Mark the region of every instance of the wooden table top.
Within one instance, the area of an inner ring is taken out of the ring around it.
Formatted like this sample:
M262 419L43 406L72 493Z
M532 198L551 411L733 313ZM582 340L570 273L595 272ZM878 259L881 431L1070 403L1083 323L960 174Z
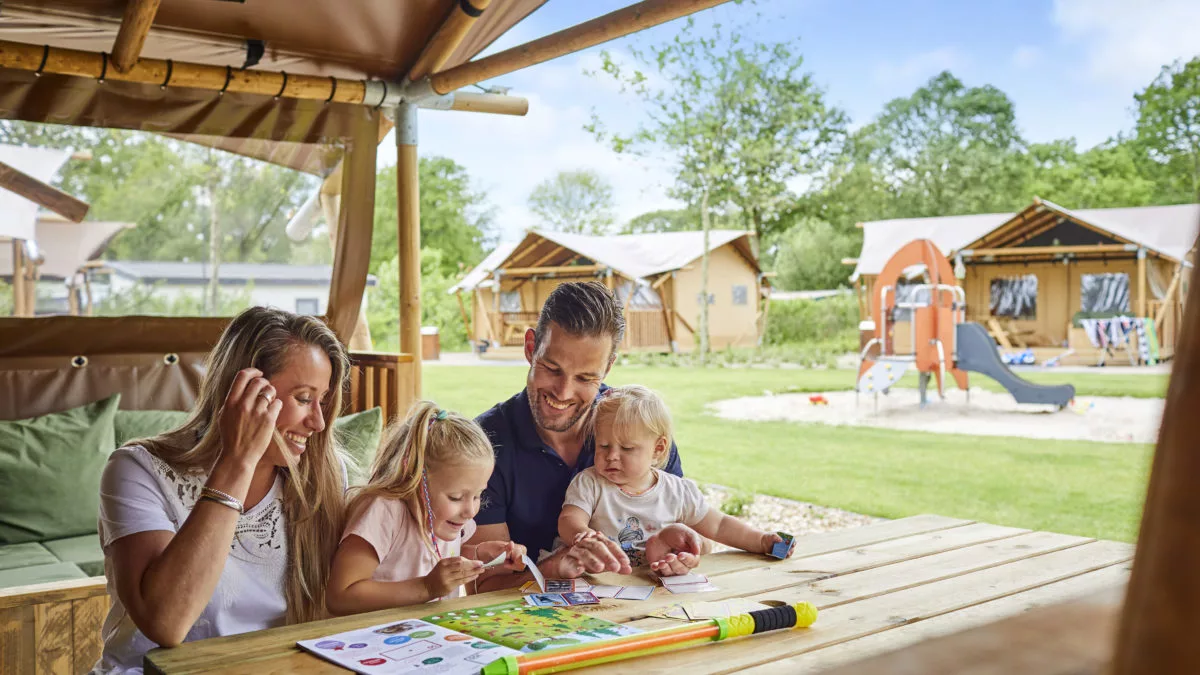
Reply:
M1128 578L1134 548L1129 544L925 515L798 538L793 557L785 562L736 551L705 556L700 568L721 590L702 594L676 596L659 587L648 601L602 600L600 605L578 608L603 618L650 630L679 623L648 614L687 600L716 600L731 597L813 603L822 613L810 629L764 634L638 659L638 672L726 673L748 671L756 675L817 671L914 645L930 640L1022 614L1030 609L1084 597L1106 599L1087 606L1093 621L1050 619L1032 639L1041 638L1049 650L1066 649L1074 642L1050 637L1046 624L1075 632L1108 630L1120 592ZM300 650L295 642L429 613L429 605L376 612L189 643L173 649L155 649L145 657L145 672L178 675L198 673L344 673L349 672ZM442 602L444 610L475 607L519 598L517 589ZM628 671L629 663L589 668L585 672ZM593 582L622 586L618 575L598 575Z

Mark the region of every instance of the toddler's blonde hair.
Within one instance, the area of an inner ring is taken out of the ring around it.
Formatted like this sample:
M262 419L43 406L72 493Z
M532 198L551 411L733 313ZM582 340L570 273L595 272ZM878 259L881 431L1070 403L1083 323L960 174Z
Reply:
M669 449L672 438L672 420L668 409L660 396L649 388L639 385L629 385L607 389L596 403L592 418L592 434L601 422L611 421L613 432L618 442L625 444L635 436L647 434L666 439L667 449L655 462L655 468L664 469L669 459Z

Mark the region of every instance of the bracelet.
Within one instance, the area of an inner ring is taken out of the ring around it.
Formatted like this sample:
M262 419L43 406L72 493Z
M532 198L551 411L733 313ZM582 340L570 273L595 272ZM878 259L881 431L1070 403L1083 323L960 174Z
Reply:
M200 499L206 499L218 503L238 512L240 514L244 514L244 507L241 501L226 493L207 486L201 487L201 495Z

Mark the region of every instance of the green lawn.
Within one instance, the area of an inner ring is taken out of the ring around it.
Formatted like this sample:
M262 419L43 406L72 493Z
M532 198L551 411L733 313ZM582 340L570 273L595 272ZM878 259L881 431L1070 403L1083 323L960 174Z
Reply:
M608 380L612 384L641 383L660 391L672 409L686 474L698 480L890 518L931 513L1022 527L1126 541L1134 539L1141 509L1152 446L953 435L774 422L732 422L705 415L704 404L720 399L785 391L823 391L850 388L853 374L847 371L671 368L619 365ZM435 366L424 369L425 395L448 407L473 416L516 392L524 385L524 368ZM1166 376L1142 375L1123 376L1076 373L1032 373L1027 378L1042 383L1072 382L1081 396L1110 395L1161 396L1165 390ZM974 380L988 388L995 386L987 377Z

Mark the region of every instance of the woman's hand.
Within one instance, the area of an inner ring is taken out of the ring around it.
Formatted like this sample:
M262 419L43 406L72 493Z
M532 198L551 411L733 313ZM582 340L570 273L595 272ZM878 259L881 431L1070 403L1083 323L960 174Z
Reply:
M441 598L449 594L456 588L477 578L483 571L482 563L478 561L459 556L440 559L431 572L423 577L425 587L431 599Z
M238 372L219 413L219 426L222 444L221 459L229 459L250 468L258 464L272 441L282 403L277 397L275 390L257 368L247 368Z
M629 558L616 542L601 535L584 537L560 551L554 558L553 578L571 579L581 577L585 572L593 574L605 572L613 572L626 575L632 573Z
M504 569L516 572L524 571L525 567L523 559L527 552L526 547L511 541L490 541L480 543L476 548L476 555L480 562L486 563L502 554L506 554L505 562L496 569Z

